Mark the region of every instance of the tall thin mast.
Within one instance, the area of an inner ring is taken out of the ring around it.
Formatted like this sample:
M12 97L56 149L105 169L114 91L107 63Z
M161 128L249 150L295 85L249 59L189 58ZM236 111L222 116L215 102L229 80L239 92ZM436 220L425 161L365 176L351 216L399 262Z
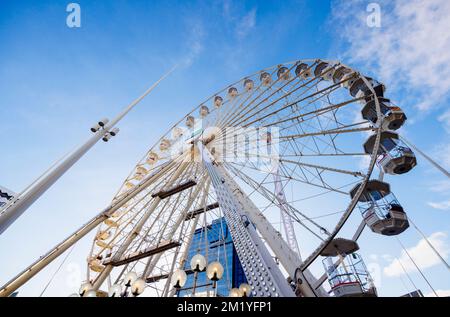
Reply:
M116 117L110 122L106 123L103 127L98 129L86 142L73 152L62 160L43 175L25 190L20 195L16 197L0 211L0 235L16 220L65 173L86 153L101 139L109 137L118 132L114 128L118 122L122 119L160 83L164 79L176 68L174 67L165 74L139 97L130 104Z

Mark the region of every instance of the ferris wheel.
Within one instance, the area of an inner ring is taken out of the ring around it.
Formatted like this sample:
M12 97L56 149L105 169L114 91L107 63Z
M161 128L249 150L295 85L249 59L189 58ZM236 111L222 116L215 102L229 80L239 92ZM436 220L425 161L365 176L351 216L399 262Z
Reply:
M212 95L173 125L143 157L125 180L108 208L75 233L76 239L92 230L97 230L88 255L86 279L80 290L81 296L120 296L145 294L155 296L376 296L376 289L359 253L358 239L366 225L374 234L398 235L408 228L408 219L400 203L383 180L384 174L397 175L410 171L416 164L415 154L399 137L396 132L406 120L405 114L385 96L385 85L337 61L317 60L300 60L270 67L244 77ZM361 224L354 226L347 220L357 213Z

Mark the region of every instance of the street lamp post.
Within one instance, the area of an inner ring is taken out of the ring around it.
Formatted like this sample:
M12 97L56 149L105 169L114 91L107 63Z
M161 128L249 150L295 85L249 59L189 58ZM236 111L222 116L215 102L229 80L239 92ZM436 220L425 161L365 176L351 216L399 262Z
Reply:
M222 278L224 271L224 269L220 262L215 261L209 264L207 268L207 276L212 282L213 280L213 287L215 295L217 294L217 282Z
M109 139L117 134L119 130L114 126L122 119L144 98L165 78L175 69L173 68L164 75L148 89L138 98L129 105L115 118L110 123L108 119L103 119L94 125L91 130L94 134L81 146L45 173L28 187L21 193L15 197L6 205L0 211L0 235L19 217L65 173L102 138L106 143Z
M190 266L191 264L191 268L194 272L194 279L193 290L192 294L194 297L197 284L197 280L199 272L204 271L204 270L206 266L206 260L204 256L200 254L197 254L191 259Z

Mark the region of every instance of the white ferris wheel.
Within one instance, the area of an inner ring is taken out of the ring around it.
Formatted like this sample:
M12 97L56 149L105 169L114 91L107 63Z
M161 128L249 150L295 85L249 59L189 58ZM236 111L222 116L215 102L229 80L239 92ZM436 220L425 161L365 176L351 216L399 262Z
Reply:
M406 120L405 114L385 96L385 85L339 62L322 60L301 60L267 68L236 81L205 100L171 127L135 166L107 208L0 289L0 295L8 295L90 231L97 231L87 258L86 278L78 294L86 296L127 296L144 294L151 296L376 296L377 291L358 251L358 239L365 227L377 234L392 236L400 234L409 227L407 215L383 178L385 174L396 176L410 171L416 164L415 155L396 132ZM349 222L350 217L358 217L359 225Z

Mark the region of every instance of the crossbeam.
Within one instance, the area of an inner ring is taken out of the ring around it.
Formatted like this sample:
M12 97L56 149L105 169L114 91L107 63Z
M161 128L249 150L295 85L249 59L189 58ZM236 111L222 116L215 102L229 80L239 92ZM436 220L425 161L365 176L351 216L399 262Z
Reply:
M169 276L169 274L160 274L162 275L153 276L146 278L146 283L154 283L164 279L167 279ZM189 269L184 272L188 275L193 274L194 272L193 270Z
M208 211L215 209L219 207L219 203L217 202L212 204L205 206L207 207L197 209L186 214L185 221L191 220L192 219L196 217L196 216L205 212Z
M177 247L181 245L179 242L173 241L169 241L159 245L155 247L150 247L140 252L126 256L118 260L111 259L104 261L104 265L120 266L126 264L136 261L143 258L169 250Z
M180 192L185 190L198 184L194 181L192 180L190 180L186 182L176 186L167 190L162 190L158 192L151 195L153 198L158 197L161 199L164 199L173 195Z

